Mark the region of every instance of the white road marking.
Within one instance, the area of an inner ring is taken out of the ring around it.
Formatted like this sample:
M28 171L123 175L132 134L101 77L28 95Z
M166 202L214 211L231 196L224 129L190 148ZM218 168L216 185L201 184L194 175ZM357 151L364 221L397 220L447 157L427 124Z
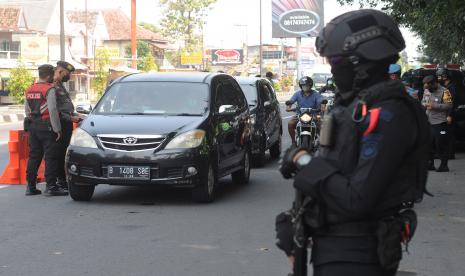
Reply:
M10 186L7 185L0 185L0 189L6 188Z
M295 117L295 115L290 115L292 116L287 116L281 118L283 119L289 119Z

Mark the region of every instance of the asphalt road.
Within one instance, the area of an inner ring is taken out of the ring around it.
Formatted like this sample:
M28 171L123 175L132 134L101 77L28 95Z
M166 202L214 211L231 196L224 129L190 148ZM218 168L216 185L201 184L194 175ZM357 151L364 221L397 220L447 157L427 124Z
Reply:
M61 275L71 276L78 275L203 275L287 275L289 268L285 255L275 247L274 220L277 213L290 207L293 194L290 181L283 180L278 171L278 163L270 159L263 168L252 170L250 182L247 186L234 186L229 178L221 179L218 199L212 204L192 204L189 191L149 188L98 186L92 201L87 203L74 202L68 197L47 198L42 196L24 197L24 186L0 186L0 275ZM460 154L450 163L451 173L431 173L429 181L431 191L435 194L435 198L426 198L424 203L418 205L419 229L409 249L410 254L405 254L399 275L441 275L464 276L463 263L465 259L465 201L465 182L465 154ZM8 163L7 145L0 143L0 170ZM289 138L286 132L284 143L289 145ZM284 112L283 117L290 116Z

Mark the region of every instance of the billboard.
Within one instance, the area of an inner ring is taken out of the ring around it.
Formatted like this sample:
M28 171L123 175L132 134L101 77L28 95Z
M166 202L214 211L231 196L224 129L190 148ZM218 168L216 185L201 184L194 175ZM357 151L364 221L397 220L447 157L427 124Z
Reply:
M212 58L212 64L215 65L227 65L242 64L243 62L243 49L213 49L211 50Z
M197 52L195 53L185 53L181 54L181 64L184 65L201 65L203 60L203 57L202 52Z
M288 38L317 36L319 31L324 27L324 0L272 0L272 38Z
M26 62L29 62L37 64L46 63L48 60L48 37L39 37L33 36L35 37L20 37L21 47L21 59Z

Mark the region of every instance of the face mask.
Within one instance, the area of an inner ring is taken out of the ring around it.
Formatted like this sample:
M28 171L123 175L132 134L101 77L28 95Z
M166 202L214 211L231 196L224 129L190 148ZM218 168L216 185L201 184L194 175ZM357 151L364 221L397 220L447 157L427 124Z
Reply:
M305 84L302 88L303 91L306 92L310 92L311 91L310 86L306 85Z
M339 89L339 92L342 93L351 91L353 86L353 82L355 77L352 66L348 65L347 66L335 67L334 66L331 70L333 77L334 82Z
M70 75L67 75L62 78L62 82L66 82L70 80Z

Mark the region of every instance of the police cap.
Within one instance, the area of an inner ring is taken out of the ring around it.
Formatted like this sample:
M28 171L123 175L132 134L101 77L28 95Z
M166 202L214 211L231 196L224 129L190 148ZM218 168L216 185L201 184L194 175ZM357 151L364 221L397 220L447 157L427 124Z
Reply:
M427 75L429 76L424 77L423 82L424 84L429 83L435 83L437 82L437 78L436 77L432 75Z
M53 75L54 71L54 67L52 65L48 64L42 64L44 65L40 65L38 68L39 75L48 76Z
M58 61L57 63L57 67L61 67L67 70L71 73L71 72L75 71L75 67L69 63L65 61Z

